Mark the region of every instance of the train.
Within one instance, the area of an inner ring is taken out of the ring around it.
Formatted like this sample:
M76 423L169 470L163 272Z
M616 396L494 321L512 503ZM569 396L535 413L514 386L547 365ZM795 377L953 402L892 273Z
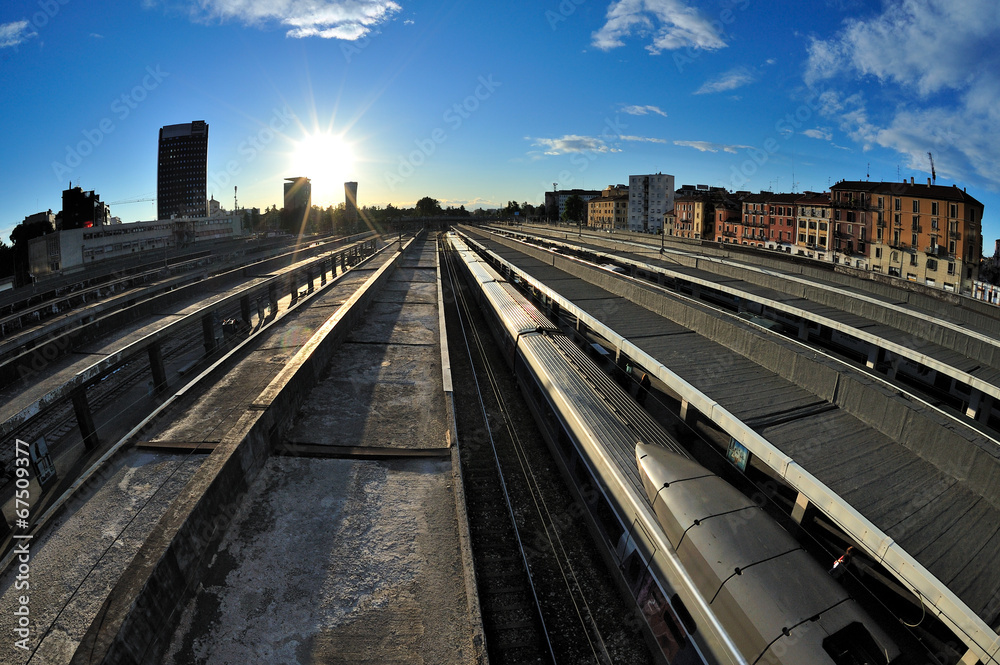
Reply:
M518 276L496 271L483 247L452 230L448 243L516 379L521 391L568 484L619 586L631 595L645 622L644 630L658 660L672 665L745 663L755 665L883 665L898 660L901 651L871 617L809 553L758 504L694 460L607 371L592 360L590 344L563 330L522 292Z

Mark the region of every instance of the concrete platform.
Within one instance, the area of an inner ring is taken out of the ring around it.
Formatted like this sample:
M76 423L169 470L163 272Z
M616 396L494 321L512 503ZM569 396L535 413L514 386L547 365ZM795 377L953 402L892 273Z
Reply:
M0 578L0 629L6 639L0 640L0 662L13 665L27 663L32 652L15 648L13 634L16 618L12 613L22 595L28 594L32 634L28 643L35 652L30 662L38 665L68 663L92 620L98 613L105 598L170 504L204 461L204 456L188 457L147 452L131 452L102 473L102 481L98 487L75 498L69 507L39 536L29 541L30 561L29 587L25 590L16 589L17 565Z
M146 440L152 445L185 442L189 444L218 443L223 435L233 427L253 401L332 314L332 309L340 306L356 292L381 264L377 262L370 267L355 268L341 277L339 281L309 303L308 307L294 312L279 326L262 330L248 355L222 372L215 389L205 394L199 393L190 395L177 404L175 410L179 415L164 427L151 433Z
M204 488L201 472L219 461L210 454L187 454L203 442L212 442L197 452L208 453L222 440L223 428L233 426L292 356L334 312L328 307L308 308L309 303L280 317L251 340L261 348L251 354L250 366L227 374L225 365L207 381L208 397L192 388L186 400L179 400L153 424L145 435L155 439L165 431L178 433L187 445L164 446L164 451L122 449L108 466L95 471L56 516L42 526L31 542L32 649L38 649L31 663L69 663L89 646L79 647L88 634L103 623L106 610L137 577L130 574L169 521L172 510ZM388 252L352 270L313 299L317 302L344 304L392 255ZM23 592L12 587L14 572L0 579L0 600L4 607L15 607L14 599ZM0 644L0 662L25 663L31 652L12 651L12 639ZM0 622L9 634L14 617L5 610ZM224 509L215 504L211 516L216 519Z
M279 457L269 460L243 510L233 522L197 597L187 607L164 663L473 663L475 656L462 567L450 461L412 460L384 462Z
M282 662L287 663L482 663L482 630L470 574L464 510L457 501L458 478L451 446L452 414L443 386L435 245L432 241L414 247L365 313L364 322L352 330L302 404L287 435L276 445L278 451L304 451L309 457L279 456L268 459L223 539L197 593L186 606L162 663ZM438 458L365 459L365 450L382 457L393 450L437 454ZM359 459L331 459L359 453Z

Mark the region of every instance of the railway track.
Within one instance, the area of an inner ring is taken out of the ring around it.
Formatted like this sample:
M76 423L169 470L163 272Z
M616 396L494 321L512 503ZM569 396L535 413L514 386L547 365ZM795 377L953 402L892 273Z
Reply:
M457 394L456 413L461 441L463 472L482 611L491 663L577 663L652 662L639 631L619 619L629 611L610 579L581 519L575 519L573 501L557 469L476 306L465 298L464 283L456 275L446 252L443 263L447 268L446 302L454 302L447 313L451 344L461 346L450 353Z

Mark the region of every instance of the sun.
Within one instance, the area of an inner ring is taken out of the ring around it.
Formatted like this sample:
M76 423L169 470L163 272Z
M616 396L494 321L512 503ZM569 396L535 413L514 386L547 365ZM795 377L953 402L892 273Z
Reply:
M306 135L295 144L290 161L290 170L288 177L305 177L311 180L313 204L319 206L336 205L344 200L344 182L356 180L355 170L355 158L352 146L342 135L328 132L318 132Z

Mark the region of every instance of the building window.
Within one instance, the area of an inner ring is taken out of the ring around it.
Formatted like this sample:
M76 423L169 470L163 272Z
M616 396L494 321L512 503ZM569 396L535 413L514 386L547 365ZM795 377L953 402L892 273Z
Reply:
M899 198L895 198L894 201L894 210L896 211L900 211L901 209L901 199Z
M912 202L912 210L915 214L920 212L920 204L919 200L915 199Z
M928 259L926 265L927 270L932 271L936 271L938 267L937 261L933 259Z
M935 202L931 202L931 214L935 216L939 214L938 202L934 201Z
M918 259L917 254L918 253L914 252L910 254L910 258L909 263L912 266L917 266L918 264Z

